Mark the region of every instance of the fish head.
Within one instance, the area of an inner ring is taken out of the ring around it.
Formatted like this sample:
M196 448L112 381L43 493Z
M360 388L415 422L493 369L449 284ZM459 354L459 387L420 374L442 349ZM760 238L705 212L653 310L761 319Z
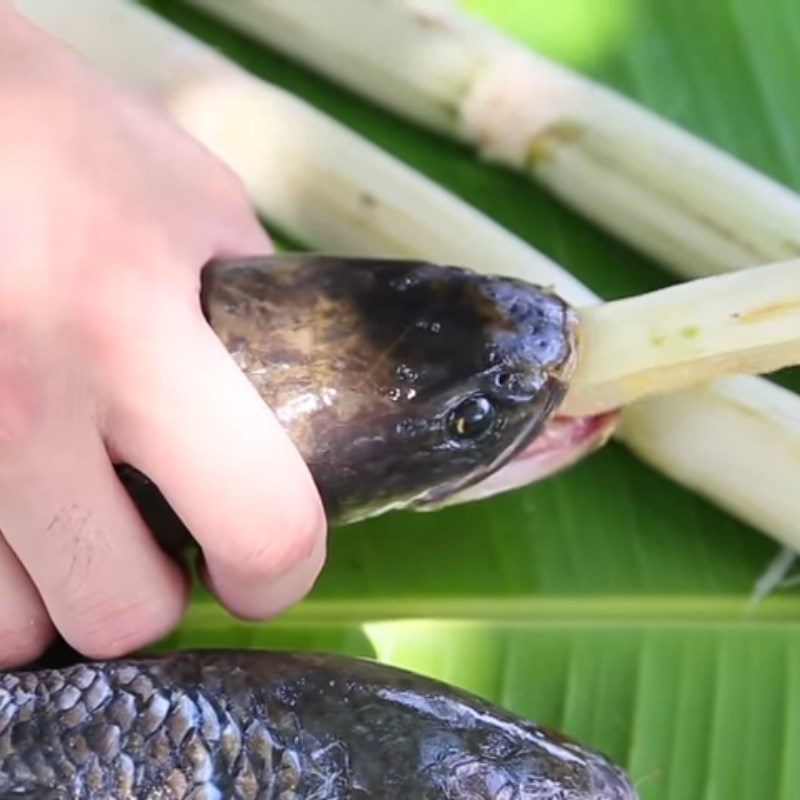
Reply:
M448 764L442 771L442 785L447 787L442 797L476 800L637 800L637 795L625 772L598 752L564 738L554 732L531 725L527 727L486 730L466 740L470 744L459 753L453 751L446 760Z
M370 730L367 740L357 742L357 750L365 755L354 763L356 773L366 786L373 788L386 776L401 789L397 797L423 797L438 800L638 800L637 794L625 772L600 751L457 688L419 676L408 677L380 666L373 668L374 679L361 682L364 698L351 698L357 723L347 716L345 723L349 730Z
M474 715L475 706L452 717L442 716L444 722L437 733L430 730L425 738L422 756L425 785L433 788L431 795L444 800L468 798L472 800L637 800L637 794L625 772L600 752L569 739L550 729L495 711L490 716Z
M350 286L348 298L341 303L357 321L362 352L353 360L363 367L337 384L341 404L337 414L319 415L308 461L332 517L348 521L398 508L431 508L497 471L534 441L557 410L565 394L576 356L576 319L571 308L550 290L514 279L481 275L459 268L420 262L371 262L367 275L339 277L338 287Z
M396 509L429 510L538 480L577 460L598 442L598 425L554 421L576 363L577 317L571 307L550 289L509 277L484 275L463 268L416 261L295 254L218 263L205 278L204 303L211 325L292 438L313 475L332 524L344 524ZM500 483L489 479L502 471Z
M317 653L274 653L268 656L252 651L256 667L251 676L262 670L266 681L282 680L281 699L302 716L302 735L306 742L328 742L328 746L311 746L310 751L323 757L345 752L337 772L346 772L354 798L384 798L388 800L616 800L637 800L637 795L624 772L599 751L461 689L426 676L372 660ZM320 775L332 767L320 764L316 768Z

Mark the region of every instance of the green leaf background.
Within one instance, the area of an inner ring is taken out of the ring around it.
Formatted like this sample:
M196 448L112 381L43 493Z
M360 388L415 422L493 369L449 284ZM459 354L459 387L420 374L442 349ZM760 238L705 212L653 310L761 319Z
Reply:
M753 609L748 605L754 584L778 549L771 541L649 469L614 443L565 474L509 495L432 514L398 514L332 532L328 565L309 599L267 626L238 623L199 593L183 626L162 646L253 646L323 649L373 657L451 681L602 749L629 770L644 800L787 800L800 797L800 596L793 588L775 593ZM800 191L800 4L792 0L464 0L462 5L543 52L626 93ZM608 299L670 284L675 278L583 221L524 178L479 162L466 150L402 122L177 2L150 0L146 4L226 52L254 72L298 94L446 186L560 262ZM800 390L799 375L788 371L777 379Z

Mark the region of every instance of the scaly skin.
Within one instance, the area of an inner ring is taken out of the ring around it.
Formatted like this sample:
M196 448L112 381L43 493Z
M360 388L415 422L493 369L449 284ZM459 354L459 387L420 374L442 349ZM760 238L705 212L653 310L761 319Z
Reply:
M0 675L0 800L25 797L52 800L210 800L218 798L272 800L636 800L624 774L598 753L441 683L371 662L327 655L248 651L197 651L143 660L80 664L55 670Z

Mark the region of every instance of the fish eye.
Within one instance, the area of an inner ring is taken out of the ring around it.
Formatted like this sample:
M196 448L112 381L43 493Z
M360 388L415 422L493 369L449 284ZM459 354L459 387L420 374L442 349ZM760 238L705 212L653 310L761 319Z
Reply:
M450 413L448 420L448 429L453 437L462 440L476 439L486 434L491 429L496 417L496 410L493 404L486 396L480 395L467 398L457 405Z

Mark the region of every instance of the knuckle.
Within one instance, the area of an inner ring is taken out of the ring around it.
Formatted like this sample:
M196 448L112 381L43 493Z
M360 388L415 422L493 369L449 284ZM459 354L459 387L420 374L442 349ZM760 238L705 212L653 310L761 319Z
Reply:
M56 623L75 648L87 655L100 658L117 657L154 641L167 632L180 618L185 597L169 583L161 585L158 591L149 591L147 584L123 587L108 576L97 557L108 552L109 540L94 514L79 504L67 504L56 509L46 530L53 550L54 560L60 567L55 585L60 586Z
M296 574L291 582L284 581L274 599L279 602L273 613L279 613L300 601L312 590L323 567L325 556L325 546L319 548L310 556L306 560L303 565L303 569Z
M91 292L73 294L64 313L68 335L87 351L90 357L104 358L116 358L123 344L136 341L137 331L140 335L141 323L150 305L151 293L145 285L144 278L125 274L126 269L119 269L96 283L95 290Z
M0 628L0 641L2 645L0 652L0 669L13 668L25 665L42 656L55 637L55 630L46 618L28 620L25 624Z
M13 458L11 462L6 463L8 456L17 454L25 450L39 431L44 414L40 397L36 392L20 387L11 387L7 385L0 387L0 459L3 473L8 467L15 474L19 466Z
M259 221L246 185L239 175L225 167L227 171L223 178L224 189L215 196L224 198L225 208L225 213L219 216L229 235L235 238L236 244L247 249L259 250L272 248L269 236Z
M104 544L101 530L92 512L78 503L66 503L54 508L44 532L57 558L59 581L67 598L74 597L80 599L86 591L92 576L94 555L97 549Z
M138 347L147 337L159 315L181 301L192 284L191 277L209 246L199 237L195 240L176 237L159 225L142 222L135 234L121 233L109 251L123 253L114 258L114 263L90 269L71 285L64 287L57 302L62 336L91 357L113 359Z
M26 357L27 349L13 338L9 345L0 347L0 455L8 448L17 449L18 445L26 445L39 428L46 410L41 381L36 368Z
M294 509L284 520L276 524L257 541L249 541L232 550L233 563L228 562L231 570L248 580L256 581L275 580L298 570L313 559L318 558L325 537L326 527L324 516L318 504L310 503Z
M71 633L70 640L73 647L91 658L106 659L122 657L142 647L152 644L166 634L179 622L182 608L175 604L169 605L164 603L144 600L136 601L122 601L88 595L73 602L70 617L80 621L80 627Z
M247 202L247 190L243 179L240 174L221 159L214 157L212 167L208 172L209 185L213 185L217 196L223 194L229 198L243 202Z

